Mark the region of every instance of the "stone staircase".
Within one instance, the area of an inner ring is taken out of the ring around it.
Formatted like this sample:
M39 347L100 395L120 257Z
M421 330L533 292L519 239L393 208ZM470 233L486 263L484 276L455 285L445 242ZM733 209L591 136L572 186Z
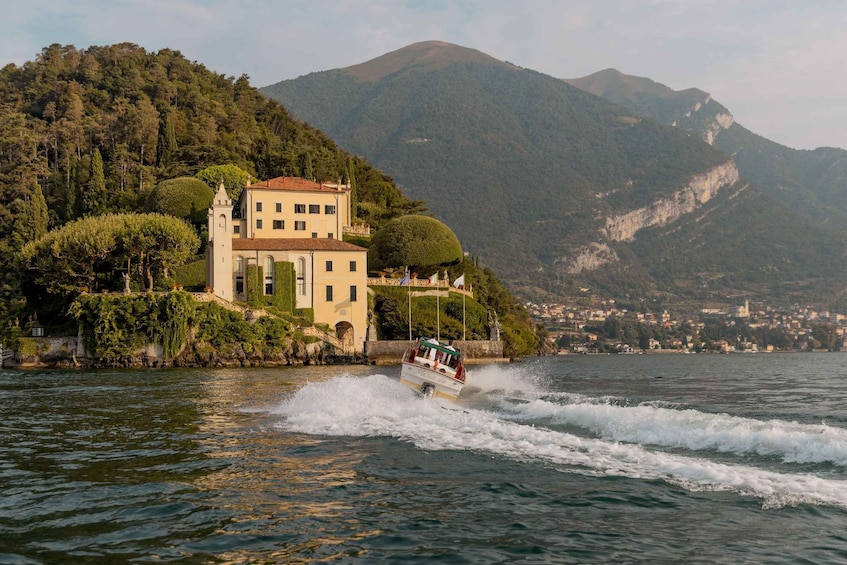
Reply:
M304 335L318 338L325 343L330 345L342 354L352 354L353 350L346 351L348 348L339 338L312 326L298 328Z
M264 316L279 317L262 309L252 309L241 306L208 292L204 293L197 292L192 294L195 300L201 302L214 302L227 309L241 314L249 321L253 321ZM296 328L307 336L316 337L326 344L332 347L341 354L353 354L352 348L347 346L337 337L312 326Z

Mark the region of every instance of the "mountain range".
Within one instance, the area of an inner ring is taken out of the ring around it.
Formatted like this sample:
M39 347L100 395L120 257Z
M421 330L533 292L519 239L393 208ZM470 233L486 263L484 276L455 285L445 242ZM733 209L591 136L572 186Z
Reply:
M572 296L586 286L629 301L652 300L665 303L738 301L742 297L776 300L823 300L840 290L847 237L844 211L830 203L837 197L840 168L836 149L796 153L740 128L727 110L698 89L675 92L655 82L608 71L568 82L499 60L478 51L441 42L424 41L352 67L314 73L260 89L283 104L293 115L319 128L352 153L365 157L394 178L410 197L425 199L431 211L452 227L468 250L491 266L525 297ZM815 175L815 164L832 159L832 173ZM785 174L773 171L781 158Z
M760 189L820 223L841 230L847 230L847 200L844 196L847 185L847 150L822 146L812 151L793 149L769 140L752 132L736 122L731 112L705 92L694 88L681 91L675 91L648 78L630 76L613 69L607 69L579 79L562 79L567 83L620 105L639 116L652 119L696 134L707 142L733 158L742 176Z

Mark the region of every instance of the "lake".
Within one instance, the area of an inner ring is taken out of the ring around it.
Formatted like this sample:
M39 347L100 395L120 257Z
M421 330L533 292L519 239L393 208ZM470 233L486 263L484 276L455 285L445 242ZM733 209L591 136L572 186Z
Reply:
M0 371L0 563L87 563L142 562L221 563L356 562L511 563L693 562L845 563L847 553L847 354L782 354L577 356L537 358L510 365L470 366L467 385L457 403L423 400L399 384L399 367L329 367L116 371Z

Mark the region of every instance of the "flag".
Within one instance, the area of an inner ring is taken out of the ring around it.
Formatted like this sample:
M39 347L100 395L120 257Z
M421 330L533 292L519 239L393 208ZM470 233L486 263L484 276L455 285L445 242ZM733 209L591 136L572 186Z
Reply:
M453 286L456 288L460 288L464 286L465 282L465 276L464 274L460 276L453 282Z
M409 285L410 283L410 276L409 272L406 272L405 276L401 279L399 284L402 286L405 285Z
M430 285L431 284L436 284L438 281L439 280L438 275L438 271L436 271L428 280Z

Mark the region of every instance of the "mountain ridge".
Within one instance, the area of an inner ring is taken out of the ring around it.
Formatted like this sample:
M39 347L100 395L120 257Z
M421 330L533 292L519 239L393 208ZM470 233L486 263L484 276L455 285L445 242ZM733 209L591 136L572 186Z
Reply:
M657 203L678 199L693 180L732 162L732 158L680 127L670 127L619 104L611 103L562 80L505 63L491 64L491 57L468 57L465 48L442 43L411 46L391 53L391 59L407 63L373 82L360 81L344 69L318 73L264 87L261 92L282 102L293 114L319 127L352 152L363 155L388 172L415 199L425 195L432 211L453 228L470 250L503 274L515 289L567 293L581 283L611 290L623 283L623 292L690 293L701 273L685 272L686 282L663 280L663 267L644 262L654 259L645 245L659 248L667 233L701 229L697 210L706 206L744 209L744 213L711 214L715 218L757 217L759 236L776 240L783 225L797 225L807 236L840 242L844 235L820 229L800 219L778 219L788 213L754 186L744 188L744 199L720 196L742 194L742 176L732 175L706 198L663 217ZM709 289L710 297L765 288L787 288L785 277L796 277L800 264L817 279L832 274L822 253L791 248L785 257L746 254L743 248L728 251L745 259L730 261L738 270L733 278L720 274L726 251L705 246L696 261L690 261L684 248L670 249L663 260L700 265L733 287ZM725 111L704 92L690 88L682 99L655 82L651 89L667 94L668 106L656 105L654 96L642 101L656 113L678 111L693 125ZM624 222L631 237L615 240L606 229L614 219L637 213ZM743 241L752 227L740 223L721 225L722 230ZM568 264L585 267L575 275ZM618 272L639 273L637 277L621 277ZM758 214L757 206L771 211ZM414 54L426 53L421 61Z
M374 82L414 65L417 70L436 70L449 64L461 62L473 62L487 64L503 65L509 67L514 67L477 50L458 46L437 40L430 40L412 44L403 48L390 52L365 62L342 69L344 73L354 78L367 82Z
M847 181L847 151L839 148L819 147L813 150L797 150L767 139L754 133L736 122L729 110L711 98L709 94L697 89L675 91L648 78L626 75L618 71L605 70L578 79L562 79L567 83L603 97L630 110L641 117L650 118L696 134L715 147L732 156L737 163L742 175L768 194L825 225L847 231L847 204L843 197ZM692 91L702 94L699 98L686 97Z

